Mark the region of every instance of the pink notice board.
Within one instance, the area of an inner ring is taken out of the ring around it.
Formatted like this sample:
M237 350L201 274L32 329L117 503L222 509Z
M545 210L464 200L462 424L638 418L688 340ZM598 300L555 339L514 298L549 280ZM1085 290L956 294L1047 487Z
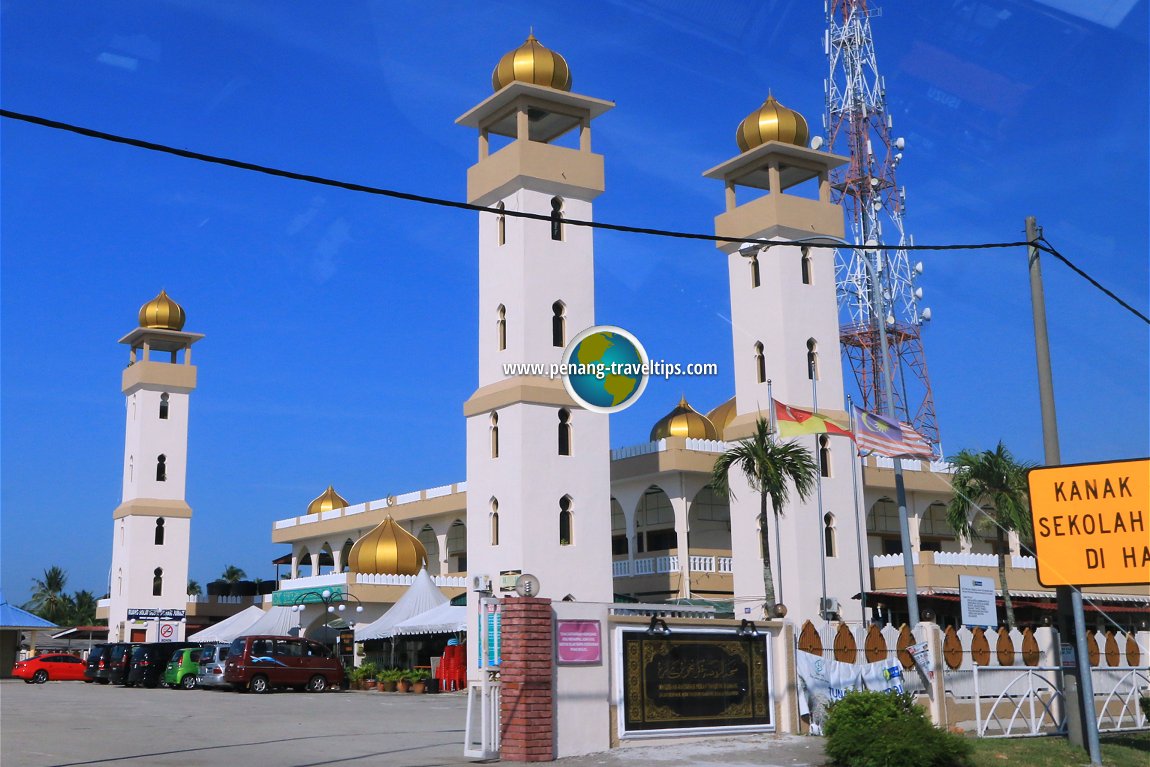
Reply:
M557 662L561 664L598 664L602 661L600 620L567 620L559 619L557 623L556 639L557 643Z

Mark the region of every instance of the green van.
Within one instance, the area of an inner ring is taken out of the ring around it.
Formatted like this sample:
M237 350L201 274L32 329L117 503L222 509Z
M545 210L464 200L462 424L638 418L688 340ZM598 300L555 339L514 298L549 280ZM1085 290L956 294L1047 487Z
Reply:
M164 675L164 681L170 689L193 689L197 686L201 648L183 648L175 651L166 667Z

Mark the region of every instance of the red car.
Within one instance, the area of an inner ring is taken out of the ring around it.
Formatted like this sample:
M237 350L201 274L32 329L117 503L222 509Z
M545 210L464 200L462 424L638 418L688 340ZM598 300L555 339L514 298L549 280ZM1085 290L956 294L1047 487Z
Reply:
M84 673L86 666L85 662L79 657L63 654L42 655L16 662L12 673L14 677L23 679L27 684L44 683L50 680L63 681L85 681Z

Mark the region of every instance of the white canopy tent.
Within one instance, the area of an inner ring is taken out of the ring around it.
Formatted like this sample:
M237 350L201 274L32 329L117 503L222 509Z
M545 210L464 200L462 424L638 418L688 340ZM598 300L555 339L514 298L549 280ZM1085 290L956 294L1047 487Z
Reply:
M297 636L299 632L299 613L293 612L290 607L282 606L273 606L256 621L245 629L237 636L262 635L275 635L279 636L290 635Z
M448 598L437 587L426 569L422 569L404 594L379 618L371 623L355 628L355 642L384 638L393 635L391 630L396 624L449 602Z
M464 631L467 625L466 606L456 606L447 602L429 610L394 625L390 630L393 635L453 633Z
M188 641L205 642L230 642L239 636L250 633L246 630L264 616L264 612L258 605L252 605L244 610L198 632L187 637Z

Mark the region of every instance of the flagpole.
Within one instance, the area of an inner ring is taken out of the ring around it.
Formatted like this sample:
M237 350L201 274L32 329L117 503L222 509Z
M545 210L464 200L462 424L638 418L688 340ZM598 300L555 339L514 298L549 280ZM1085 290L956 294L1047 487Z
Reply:
M869 558L869 544L867 539L863 536L859 521L860 515L865 516L865 510L860 502L859 494L858 465L862 460L853 437L855 431L853 398L849 394L847 398L850 427L852 434L852 458L851 463L855 510L856 545L860 545L861 549L857 558L858 565L862 619L864 627L868 623L864 569L864 557Z
M776 532L775 537L775 557L772 569L776 587L776 604L783 603L783 584L781 560L781 532L779 528L779 518L778 511L772 502ZM769 430L771 434L778 435L778 431L774 400L772 390L772 379L767 380L769 407ZM764 555L769 555L769 552L764 552Z
M819 614L824 621L828 620L827 615L826 548L825 522L823 504L822 481L826 467L823 466L822 454L819 442L819 434L814 434L815 453L819 469L816 486L817 492L818 517L817 521L819 534L821 557L821 598ZM817 384L817 372L815 360L808 354L808 374L811 380L813 412L818 413Z

